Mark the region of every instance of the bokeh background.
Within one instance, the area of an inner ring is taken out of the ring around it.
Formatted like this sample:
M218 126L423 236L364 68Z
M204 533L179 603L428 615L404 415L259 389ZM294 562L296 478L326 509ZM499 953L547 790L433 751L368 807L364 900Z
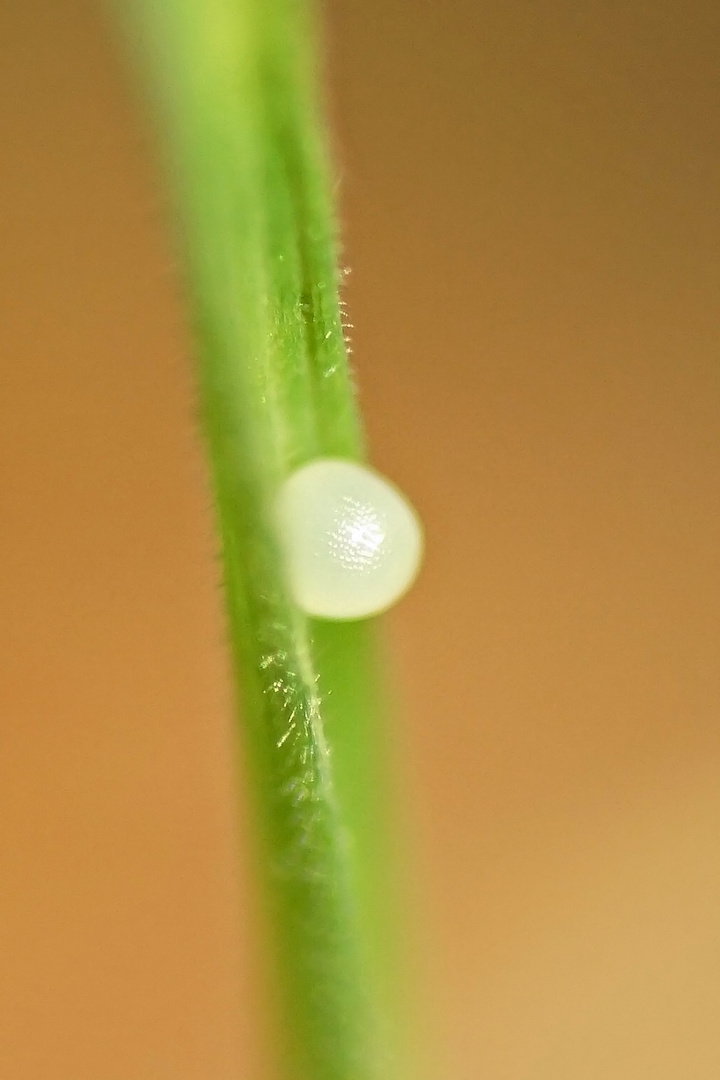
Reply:
M431 1035L428 1075L464 1080L718 1080L720 1056L720 12L714 0L332 0L327 9L328 83L339 165L356 369L376 463L412 495L427 522L428 558L422 581L387 621L403 706L395 734L420 940L416 961ZM194 419L191 352L154 164L99 4L86 0L2 0L0 29L0 1077L24 1080L262 1080L267 1066L246 832L235 789L228 685L208 487Z

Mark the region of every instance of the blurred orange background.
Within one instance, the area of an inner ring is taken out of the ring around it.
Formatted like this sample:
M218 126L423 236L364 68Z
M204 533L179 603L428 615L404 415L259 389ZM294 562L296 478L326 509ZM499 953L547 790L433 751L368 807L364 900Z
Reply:
M329 90L340 164L355 364L375 462L412 496L427 522L428 559L420 584L387 621L404 706L395 740L404 756L403 813L413 837L422 978L435 1058L427 1074L461 1080L717 1080L720 1072L720 9L714 1L334 0L327 9ZM99 3L88 0L5 0L0 22L0 1076L20 1080L261 1080L267 1069L243 820L239 816L210 499L194 415L191 352L153 159Z

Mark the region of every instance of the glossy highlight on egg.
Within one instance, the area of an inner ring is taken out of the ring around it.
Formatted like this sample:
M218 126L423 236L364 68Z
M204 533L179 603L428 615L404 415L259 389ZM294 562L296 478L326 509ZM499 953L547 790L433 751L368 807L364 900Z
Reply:
M388 609L406 592L416 578L422 558L423 532L418 515L402 493L378 473L364 465L339 459L319 458L301 467L284 481L277 496L277 519L290 590L297 605L309 616L335 620L356 620L376 615Z

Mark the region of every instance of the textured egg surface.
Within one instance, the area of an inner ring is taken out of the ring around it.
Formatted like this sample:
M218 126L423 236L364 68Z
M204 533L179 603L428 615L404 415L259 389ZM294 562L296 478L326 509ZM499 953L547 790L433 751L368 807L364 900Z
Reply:
M422 529L418 516L401 492L375 471L357 463L333 459L318 459L300 468L283 483L277 499L278 523L293 600L309 615L328 619L351 620L378 614L394 604L408 589L418 573L422 552Z

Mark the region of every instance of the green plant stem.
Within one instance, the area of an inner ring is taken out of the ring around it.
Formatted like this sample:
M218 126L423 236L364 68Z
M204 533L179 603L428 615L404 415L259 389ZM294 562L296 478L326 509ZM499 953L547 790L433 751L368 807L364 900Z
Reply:
M341 313L334 215L323 131L317 99L312 20L302 0L126 0L121 13L133 51L142 56L154 93L177 210L196 333L202 403L220 526L230 646L242 699L241 724L248 748L275 951L286 1073L293 1080L372 1080L397 1075L384 1030L389 999L380 990L381 916L368 870L370 846L378 838L377 777L373 758L379 707L372 631L368 626L310 623L289 598L273 522L273 502L279 483L292 469L317 456L362 457L362 438L349 376Z

